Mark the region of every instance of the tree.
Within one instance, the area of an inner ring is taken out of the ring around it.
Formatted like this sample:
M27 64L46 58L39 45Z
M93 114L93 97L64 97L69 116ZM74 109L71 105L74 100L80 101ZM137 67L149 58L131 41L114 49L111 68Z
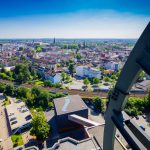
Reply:
M73 78L73 74L75 71L74 64L72 63L70 63L68 69L70 73L72 76Z
M46 119L44 115L43 114L39 112L39 113L36 114L33 118L31 122L31 127L30 134L36 136L37 138L37 139L41 140L45 140L47 137L48 139L48 137L50 133L50 128L49 124L48 124Z
M1 71L2 73L6 73L6 68L5 70L4 66L2 66Z
M20 87L18 88L17 88L16 92L16 96L21 99L27 99L32 97L29 97L30 93L31 93L30 89L24 87Z
M89 78L85 78L83 82L86 86L91 82L87 79Z
M24 49L24 47L19 47L19 51L23 51Z
M146 73L143 71L142 71L139 76L138 79L140 81L144 80L144 77L146 77Z
M61 73L62 81L65 81L66 77L66 73L64 72Z
M42 48L39 44L37 47L36 45L36 52L42 52Z
M37 73L35 69L32 69L31 72L32 77L35 79L37 78Z
M80 53L78 52L76 56L77 60L80 60L82 57Z
M104 80L105 82L109 82L110 81L109 77L105 77Z
M3 93L6 87L6 85L2 83L0 83L0 93Z
M15 67L15 73L14 71L15 75L14 75L17 82L22 83L23 83L29 80L30 78L30 73L28 65L24 64L17 64Z
M7 85L6 86L4 92L6 95L13 96L14 94L14 90L15 90L13 85L9 84Z
M35 99L39 96L42 91L40 91L42 90L37 87L35 85L31 90L31 92L34 96Z
M47 80L44 81L44 86L47 87L52 87L53 85L53 83L51 81Z
M53 85L55 86L53 87L58 88L62 88L62 84L58 83L57 83Z
M38 105L44 108L48 107L49 99L49 93L46 91L42 91L44 92L41 92L37 99L37 101Z
M70 75L67 74L65 79L68 83L69 82L71 78Z
M111 79L116 80L117 80L117 79L116 75L111 75Z
M146 102L144 98L142 98L130 97L127 102L125 109L125 111L129 114L127 115L135 116L139 115L143 113L144 113L145 109L146 111L147 104L147 100Z
M100 97L96 97L93 99L93 103L95 107L99 110L100 110L100 112L104 113L106 109L106 101L102 100Z
M93 78L93 84L97 84L101 81L100 80L99 78Z

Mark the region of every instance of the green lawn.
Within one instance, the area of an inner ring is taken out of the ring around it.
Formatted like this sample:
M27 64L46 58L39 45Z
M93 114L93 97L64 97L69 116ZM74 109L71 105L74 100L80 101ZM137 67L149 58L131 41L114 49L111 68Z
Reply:
M14 148L15 147L23 145L23 143L22 134L13 134L15 135L11 135L11 139L13 143Z
M43 81L37 81L33 84L38 85L42 85L40 86L44 85Z
M3 105L7 105L11 104L10 100L8 99L3 101Z

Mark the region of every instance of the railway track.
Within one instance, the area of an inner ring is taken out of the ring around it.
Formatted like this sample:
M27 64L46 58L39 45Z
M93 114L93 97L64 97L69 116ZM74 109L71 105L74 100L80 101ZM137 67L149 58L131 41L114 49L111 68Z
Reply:
M86 91L76 90L62 89L51 87L46 87L40 86L41 89L45 89L50 91L55 92L68 93L70 95L74 95L78 94L82 97L96 97L94 96L106 97L108 96L108 92L101 91L99 92ZM133 97L138 97L142 98L146 95L143 93L144 94L140 93L130 93L130 95L128 96ZM15 85L17 86L31 88L35 85L28 84L27 83L20 85ZM1 80L0 78L0 83L5 83L14 84L14 82L9 81L5 80Z

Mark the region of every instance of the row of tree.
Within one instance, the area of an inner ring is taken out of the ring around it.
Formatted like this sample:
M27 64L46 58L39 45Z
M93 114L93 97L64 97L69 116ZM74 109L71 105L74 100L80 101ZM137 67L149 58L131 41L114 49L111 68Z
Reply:
M83 83L87 86L89 84L96 84L100 83L100 79L98 78L94 78L90 79L86 78L83 80Z
M135 116L140 115L142 114L150 111L150 90L148 90L148 94L143 98L135 97L130 97L127 102L125 109L126 113L131 116Z
M53 94L47 91L43 90L38 87L36 87L36 86L31 89L24 87L14 87L14 86L10 84L6 84L0 83L0 92L1 92L9 96L13 96L19 98L17 99L21 99L24 100L29 107L40 107L44 109L48 107L54 106L53 105L53 99L56 98L62 97L65 96L65 95L61 93Z
M35 70L33 70L31 66L27 64L20 63L16 65L14 71L7 71L3 68L1 69L0 76L1 79L11 80L12 81L14 80L19 83L25 83L25 82L30 80L33 79L37 79L38 77L38 76Z
M125 112L130 116L134 116L141 115L145 113L150 112L150 89L148 93L144 98L134 97L132 97L128 98L128 100L125 108ZM104 113L106 110L107 100L103 99L102 99L99 97L95 97L92 102L93 102L93 104L100 112Z

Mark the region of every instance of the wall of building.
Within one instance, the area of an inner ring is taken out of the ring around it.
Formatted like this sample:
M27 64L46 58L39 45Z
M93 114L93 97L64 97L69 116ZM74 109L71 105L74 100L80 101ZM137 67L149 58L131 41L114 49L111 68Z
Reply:
M72 114L75 114L81 116L85 118L88 118L88 109L84 109L84 110L77 111L69 113L56 116L56 120L58 129L60 131L67 130L71 130L69 129L74 128L80 126L80 125L69 120L68 121L68 116Z

